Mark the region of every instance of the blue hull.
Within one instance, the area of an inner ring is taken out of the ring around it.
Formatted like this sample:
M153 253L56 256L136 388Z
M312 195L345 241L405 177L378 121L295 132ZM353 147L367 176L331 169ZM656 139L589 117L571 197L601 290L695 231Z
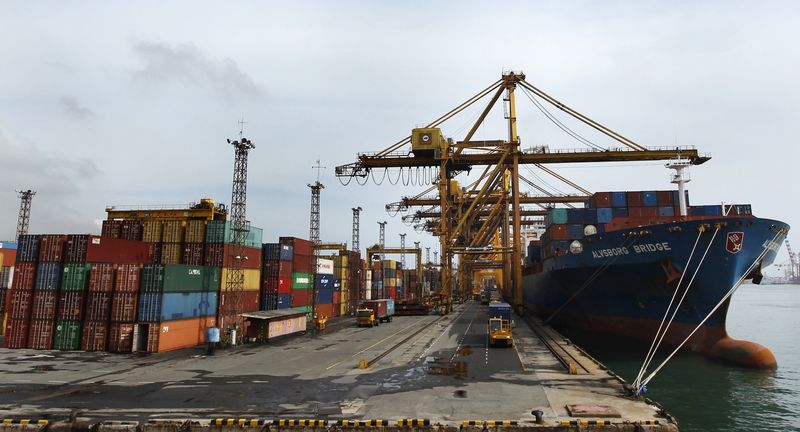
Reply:
M681 221L586 236L581 241L584 251L548 258L542 263L543 271L524 275L523 280L523 294L526 307L558 328L583 335L596 341L607 339L632 345L649 344L653 338L681 277L686 270L676 298L676 303L697 271L664 342L675 347L682 342L719 302L766 248L767 253L749 276L753 277L772 262L788 231L788 225L779 221L749 217L720 217L708 219ZM689 349L704 352L727 335L725 328L728 299L705 323L686 345ZM714 237L716 223L723 225Z

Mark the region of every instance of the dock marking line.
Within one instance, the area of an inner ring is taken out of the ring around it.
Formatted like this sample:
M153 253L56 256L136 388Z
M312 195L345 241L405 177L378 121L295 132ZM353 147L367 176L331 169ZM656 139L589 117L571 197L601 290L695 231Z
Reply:
M351 356L329 366L325 369L326 371L344 362L345 361L357 356L382 343L388 339L392 338L397 335L419 324L419 321L402 329L397 332L392 334L370 346L356 353Z
M444 327L441 334L428 346L418 358L418 361L423 359L431 348L437 344L439 340L454 323L458 318L465 313L468 308L466 308L453 320L452 320L446 325Z

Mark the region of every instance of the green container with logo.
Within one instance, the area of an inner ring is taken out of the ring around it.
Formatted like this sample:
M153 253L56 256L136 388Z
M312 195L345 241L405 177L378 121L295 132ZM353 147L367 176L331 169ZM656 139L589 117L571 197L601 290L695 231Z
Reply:
M292 289L312 289L314 280L313 275L310 273L296 272L292 274Z
M62 320L57 322L53 348L57 350L68 351L80 349L81 336L82 332L82 321L66 321Z
M191 265L164 265L163 293L192 292L216 292L220 287L220 268L216 267L212 267Z
M64 291L85 291L88 289L89 277L91 265L89 264L81 263L79 264L65 264L62 271L62 278L61 289Z

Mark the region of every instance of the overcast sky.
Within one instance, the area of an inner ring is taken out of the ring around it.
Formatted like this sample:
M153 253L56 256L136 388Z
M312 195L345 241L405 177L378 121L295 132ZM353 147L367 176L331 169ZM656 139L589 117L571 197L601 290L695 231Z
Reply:
M416 233L385 212L382 205L419 192L420 187L342 186L333 174L333 167L353 161L358 152L382 150L498 79L503 70L524 70L528 81L598 121L646 146L694 145L713 156L711 162L691 170L691 203L749 202L758 216L779 219L800 228L800 207L796 189L800 114L799 2L561 2L383 2L149 2L1 2L0 21L4 37L0 39L0 171L2 175L0 239L13 239L19 205L14 188L35 188L30 232L98 232L106 204L182 204L205 197L229 203L234 151L224 140L238 136L237 119L246 118L244 134L258 146L249 156L248 217L253 225L264 227L265 241L276 241L279 235L308 236L309 183L315 179L314 160L322 160L322 240L350 242L352 206L362 206L362 246L377 242L378 221L387 220L387 244L396 245L402 232L435 248L434 238ZM662 163L641 163L610 167L550 166L592 191L670 189L669 174ZM580 144L558 130L522 95L519 99L519 131L524 147L578 148ZM498 110L477 138L503 139L505 128ZM448 136L464 137L474 110L442 127ZM537 171L544 180L567 193L571 190ZM586 133L594 141L608 146L603 137Z

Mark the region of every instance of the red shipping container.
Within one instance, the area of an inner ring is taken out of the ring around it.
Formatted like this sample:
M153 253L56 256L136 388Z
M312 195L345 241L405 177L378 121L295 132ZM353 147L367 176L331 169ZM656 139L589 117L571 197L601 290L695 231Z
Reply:
M139 220L126 220L121 223L120 229L119 238L128 240L132 240L141 241L143 233L143 221Z
M290 261L280 261L278 273L278 278L291 279L293 271L292 262Z
M33 294L31 310L31 318L38 320L54 320L56 317L58 305L58 296L56 291L42 290L35 290Z
M642 216L642 208L644 207L629 207L628 210L628 217L635 218L643 217Z
M117 267L114 288L114 292L138 292L140 285L140 281L141 271L143 266L140 264L122 264Z
M291 307L300 307L307 306L311 305L311 290L307 289L300 290L292 290L291 295L292 293Z
M203 265L204 260L203 249L203 243L187 243L183 245L183 250L181 263L187 265Z
M611 207L611 192L597 192L592 196L590 200L594 208L607 207Z
M91 264L89 279L89 291L94 292L109 292L113 290L114 274L114 264L100 264Z
M37 264L33 262L19 262L15 264L14 271L14 275L11 287L12 290L24 290L28 291L33 289L35 284L35 277Z
M63 260L64 247L67 235L42 235L40 240L39 253L39 262L44 262L57 263Z
M316 316L319 317L327 317L329 318L334 316L333 314L333 310L334 308L332 304L317 304L316 307Z
M263 294L278 294L278 278L269 277L263 280L261 290Z
M113 295L111 310L111 321L117 323L133 323L136 319L136 314L138 299L138 292L115 292Z
M107 238L91 235L69 235L66 246L66 263L81 263L85 262L100 263L113 263L117 264L130 263L148 263L152 258L152 246L148 243L130 240Z
M341 304L341 292L339 291L335 291L333 294L333 304Z
M204 265L212 267L221 267L224 259L224 244L205 244L204 261Z
M278 281L278 294L290 294L292 293L291 282L291 278L279 278Z
M6 306L5 310L7 311L9 319L20 320L28 320L30 317L33 298L33 291L13 290L9 290L6 294Z
M55 322L54 320L42 320L34 319L29 323L28 348L32 349L47 350L52 349L53 346Z
M293 272L311 273L315 270L312 267L312 256L299 255L295 252L292 262Z
M131 323L112 323L109 327L107 347L109 352L127 353L132 351L132 347L134 328L135 325Z
M288 245L293 247L293 253L308 256L313 255L313 243L308 240L292 237L280 237L278 242L282 245Z
M62 291L59 296L59 303L58 318L59 320L82 321L84 313L84 292L76 291Z
M242 252L243 253L241 261L243 269L261 269L261 248L257 248L243 247ZM233 250L233 246L225 244L223 248L223 267L232 267L235 260Z
M112 238L116 239L120 238L121 227L123 222L122 220L105 220L102 222L101 233L101 237L108 238Z
M628 207L643 207L643 194L639 191L634 192L626 192L626 199Z
M241 300L241 312L254 312L260 310L260 292L256 291L243 291L240 298ZM221 311L228 300L229 294L222 292L219 297L219 308Z
M24 320L8 319L6 325L4 343L5 348L16 349L22 349L27 347L28 331L28 321Z
M0 248L0 260L3 264L1 265L8 267L14 267L16 260L16 254L17 250L15 249Z
M657 198L657 202L658 206L663 207L673 206L674 203L673 200L674 191L656 191Z
M644 217L658 217L659 215L659 211L658 207L642 207L641 210L641 216Z
M547 233L548 237L552 240L569 240L568 229L568 225L564 224L553 224L548 226Z
M86 296L85 316L84 320L97 322L104 321L108 321L110 317L112 294L108 292L89 292Z
M106 351L106 344L108 329L108 323L106 322L85 321L83 324L81 343L81 350L86 351Z

